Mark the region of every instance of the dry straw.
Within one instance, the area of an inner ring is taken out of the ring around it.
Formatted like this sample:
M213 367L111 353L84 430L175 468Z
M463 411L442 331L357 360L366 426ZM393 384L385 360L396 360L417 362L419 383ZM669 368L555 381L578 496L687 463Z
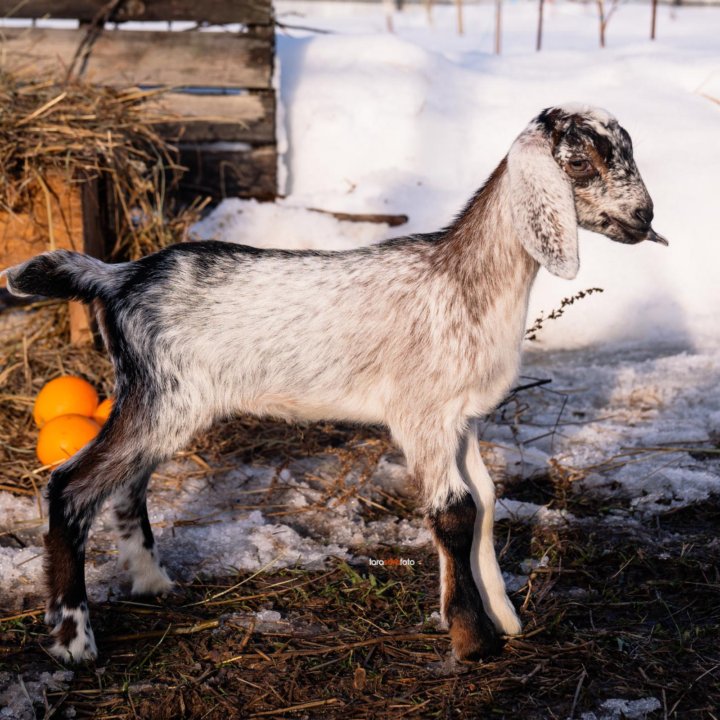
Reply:
M0 210L17 214L32 206L32 199L50 186L48 179L61 174L70 185L102 178L108 189L107 201L112 211L110 225L117 237L113 253L118 256L136 258L183 238L189 225L198 218L201 202L187 208L174 207L168 202L169 190L179 178L182 168L178 165L176 148L157 131L162 125L179 119L164 112L156 101L161 91L97 87L77 80L62 84L0 72Z

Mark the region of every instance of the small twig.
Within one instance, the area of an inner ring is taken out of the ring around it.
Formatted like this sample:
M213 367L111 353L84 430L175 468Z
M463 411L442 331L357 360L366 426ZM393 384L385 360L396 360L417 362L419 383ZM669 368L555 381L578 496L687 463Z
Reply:
M11 621L40 616L45 612L44 608L40 608L33 610L27 611L10 616L0 617L0 624Z
M714 103L720 105L720 99L704 93L700 93L701 97L705 97L704 98L709 100Z
M313 649L284 652L277 652L267 655L259 651L255 654L240 654L221 662L223 666L244 658L261 656L268 660L279 659L285 659L304 656L322 655L335 652L342 652L353 649L371 646L388 641L406 642L413 641L436 641L443 638L442 635L423 633L413 633L409 634L394 634L384 635L366 640Z
M229 593L240 587L265 571L278 561L282 556L282 554L270 560L266 565L265 565L249 576L238 583L204 600L189 604L187 607L191 607L195 606L208 604Z
M407 223L409 218L404 214L381 214L371 213L361 214L331 211L312 207L307 209L312 212L329 215L341 221L354 222L383 223L393 227L399 226Z
M535 381L514 387L511 390L507 397L495 408L498 409L508 404L514 400L519 392L529 389L546 385L552 382L552 379L539 379Z
M72 81L74 75L81 76L84 74L89 58L90 54L95 43L103 33L105 23L111 20L115 14L127 0L110 0L99 10L90 22L86 33L81 42L80 42L66 73L66 82Z
M272 715L278 715L290 712L294 712L323 706L331 705L339 702L339 698L329 698L331 699L324 700L312 701L279 709L258 712L250 715L249 717L258 717Z
M166 636L190 635L219 627L220 623L219 619L200 622L189 626L183 626L174 628L170 625L164 630L109 636L105 639L110 642L122 642L146 639L163 638Z
M597 287L593 287L579 292L568 298L563 298L559 307L553 310L546 316L542 312L535 320L532 326L526 330L525 335L526 340L532 341L537 339L537 334L543 327L545 321L559 319L564 313L566 308L578 301L595 293L601 293L605 290Z
M587 674L585 668L583 667L581 674L576 687L570 712L569 717L570 720L574 717L575 711L579 698L583 683Z
M275 25L282 30L296 30L312 32L320 34L335 34L331 30L316 28L308 26L290 24L284 23L276 19L275 21Z

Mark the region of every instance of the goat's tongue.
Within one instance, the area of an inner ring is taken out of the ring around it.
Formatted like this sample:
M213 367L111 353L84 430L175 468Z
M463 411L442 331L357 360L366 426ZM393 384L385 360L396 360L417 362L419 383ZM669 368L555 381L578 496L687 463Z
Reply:
M665 246L669 246L669 241L662 236L658 234L651 228L648 232L645 238L647 240L658 243Z

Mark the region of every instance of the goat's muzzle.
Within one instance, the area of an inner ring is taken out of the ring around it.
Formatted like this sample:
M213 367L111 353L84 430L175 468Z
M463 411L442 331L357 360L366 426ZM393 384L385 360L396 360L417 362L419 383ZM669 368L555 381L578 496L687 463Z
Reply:
M649 222L643 222L639 225L626 222L614 216L605 215L606 219L612 223L622 233L622 237L611 237L616 241L628 244L636 244L646 240L658 243L666 246L670 245L667 239L655 232ZM643 220L646 218L641 218L636 214L637 218Z

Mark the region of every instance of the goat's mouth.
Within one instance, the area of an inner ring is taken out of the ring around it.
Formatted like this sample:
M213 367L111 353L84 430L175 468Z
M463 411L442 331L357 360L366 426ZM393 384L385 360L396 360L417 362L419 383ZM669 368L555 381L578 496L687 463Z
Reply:
M650 225L644 226L638 226L629 224L616 217L604 214L605 221L610 225L610 229L619 230L618 234L608 235L612 240L627 244L636 244L646 240L668 246L669 244L667 239L655 232Z

